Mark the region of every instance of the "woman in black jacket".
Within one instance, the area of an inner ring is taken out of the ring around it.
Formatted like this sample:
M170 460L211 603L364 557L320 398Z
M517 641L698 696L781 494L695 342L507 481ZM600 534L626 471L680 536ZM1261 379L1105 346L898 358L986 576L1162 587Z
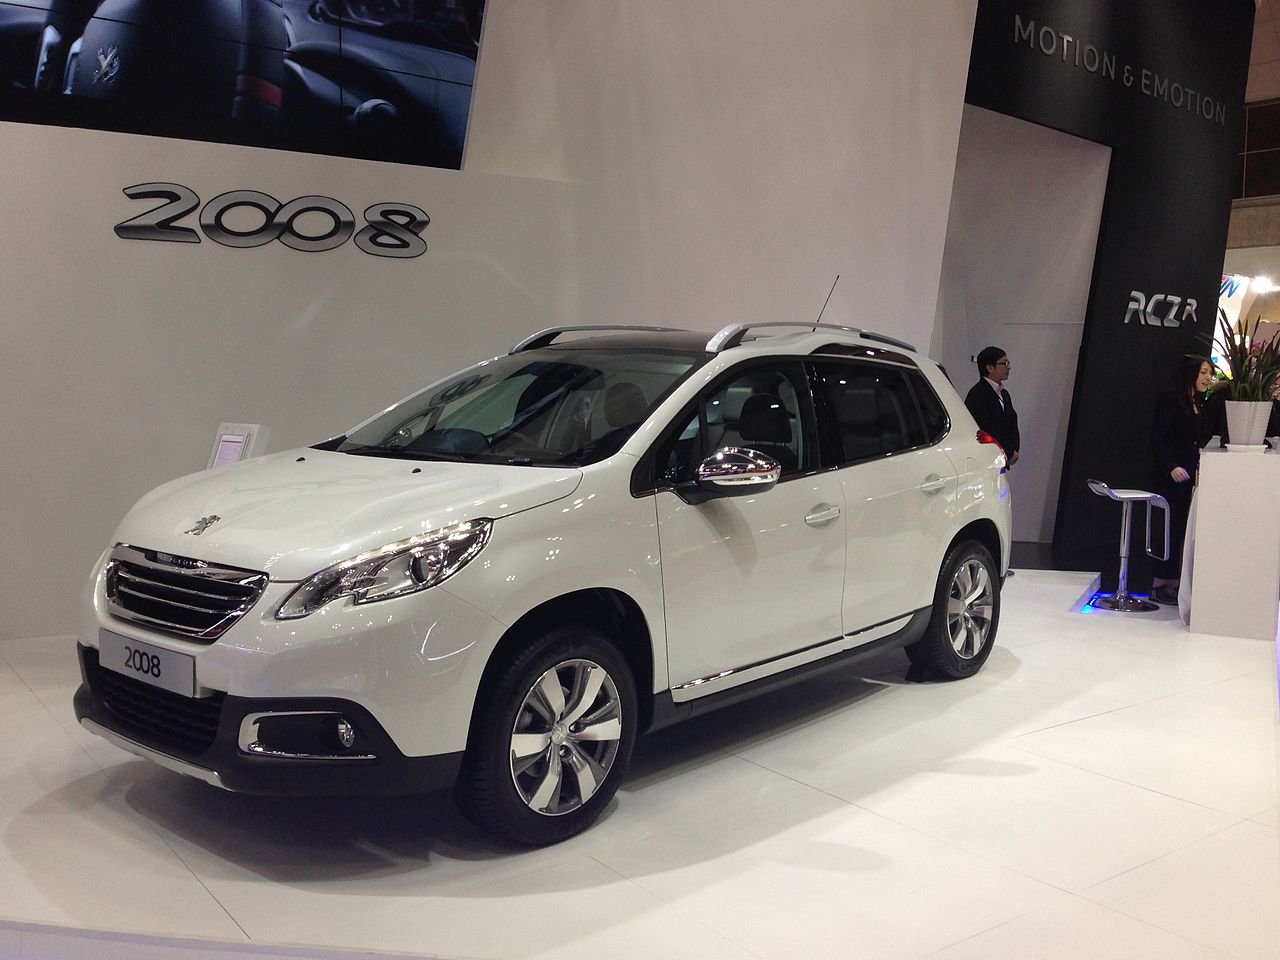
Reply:
M1151 435L1155 470L1154 490L1166 498L1170 508L1170 536L1168 560L1157 563L1151 598L1161 603L1176 604L1187 521L1193 488L1196 480L1200 451L1209 441L1213 424L1204 407L1206 393L1212 380L1213 370L1209 361L1188 358L1180 361L1174 375L1173 389L1157 398Z

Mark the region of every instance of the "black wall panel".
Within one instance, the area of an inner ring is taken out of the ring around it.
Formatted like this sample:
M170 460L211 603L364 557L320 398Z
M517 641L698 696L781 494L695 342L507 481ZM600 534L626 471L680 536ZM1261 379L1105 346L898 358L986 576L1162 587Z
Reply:
M1087 491L1086 480L1094 476L1115 486L1151 489L1152 473L1149 437L1153 405L1180 356L1203 349L1197 335L1212 330L1242 134L1243 104L1255 9L1253 0L979 0L966 102L1108 145L1113 152L1079 360L1055 527L1054 558L1062 567L1104 570L1104 586L1114 584L1118 535L1117 510ZM1036 384L1019 384L1024 394Z
M485 0L17 0L0 0L0 119L239 144L452 168L460 167Z

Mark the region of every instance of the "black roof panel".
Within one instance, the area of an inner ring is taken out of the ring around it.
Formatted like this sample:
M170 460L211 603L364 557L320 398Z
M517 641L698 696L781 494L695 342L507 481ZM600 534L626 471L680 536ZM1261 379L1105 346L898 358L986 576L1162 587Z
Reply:
M712 333L680 330L666 331L637 331L606 333L594 336L581 336L575 333L568 333L547 347L537 348L543 350L624 350L649 349L701 354L706 353L706 345Z

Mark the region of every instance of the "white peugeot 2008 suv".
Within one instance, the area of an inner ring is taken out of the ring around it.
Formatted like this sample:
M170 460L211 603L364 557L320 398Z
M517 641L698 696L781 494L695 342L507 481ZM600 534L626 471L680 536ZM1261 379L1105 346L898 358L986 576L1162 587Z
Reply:
M1010 545L1010 510L1001 448L977 427L939 366L893 338L838 326L729 326L715 335L647 328L555 328L429 387L330 441L176 479L145 495L125 517L95 569L78 651L84 680L74 699L82 725L139 756L233 791L282 794L420 792L452 785L465 813L502 837L528 844L555 843L590 826L618 788L637 735L877 651L903 645L912 661L944 679L973 675L992 651Z

